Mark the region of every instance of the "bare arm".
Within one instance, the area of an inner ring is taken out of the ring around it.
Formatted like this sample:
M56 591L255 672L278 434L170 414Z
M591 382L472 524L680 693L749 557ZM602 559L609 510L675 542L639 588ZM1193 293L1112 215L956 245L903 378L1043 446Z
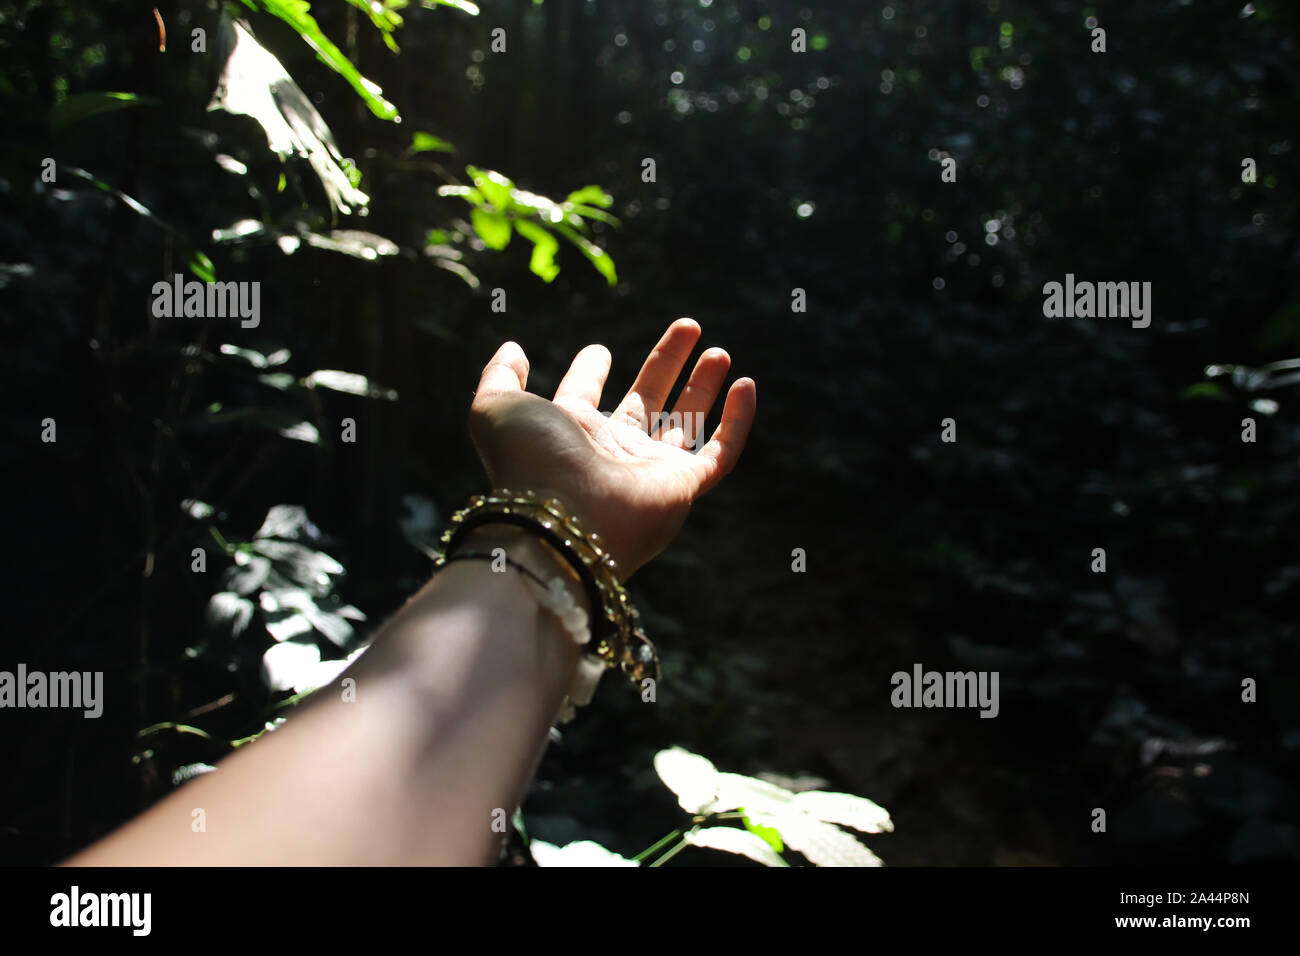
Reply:
M314 694L283 726L221 762L218 772L199 777L133 821L70 860L71 865L473 865L493 863L500 835L492 830L493 814L509 816L522 799L580 655L554 615L540 607L520 573L494 573L487 562L465 561L448 565L382 628L370 650L333 685ZM602 535L628 575L672 541L692 501L734 466L754 415L754 385L746 379L732 385L716 435L697 455L682 449L680 435L651 437L642 420L660 409L700 333L696 323L682 319L669 328L619 409L609 418L595 410L609 366L609 351L593 346L580 352L552 402L525 392L528 364L517 344L506 343L485 369L471 412L471 430L495 484L552 492ZM528 532L498 525L473 531L465 547L484 552L502 546L513 559L548 578L565 572L561 560ZM710 350L696 366L677 408L711 407L730 364L725 352ZM355 679L355 700L345 700L338 682ZM204 828L197 833L195 810L202 810ZM576 599L590 610L575 583Z

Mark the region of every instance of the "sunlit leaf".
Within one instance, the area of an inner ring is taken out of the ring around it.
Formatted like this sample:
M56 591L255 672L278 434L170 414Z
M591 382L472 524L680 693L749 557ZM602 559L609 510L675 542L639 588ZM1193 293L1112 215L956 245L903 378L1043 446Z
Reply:
M465 167L474 185L486 200L498 211L505 211L511 207L511 191L514 186L512 180L497 172L490 170L485 170L472 166Z
M270 507L262 524L254 535L255 538L276 538L286 540L320 541L322 537L320 530L310 519L307 510L301 505L280 504Z
M266 231L264 224L257 220L251 219L241 219L223 229L214 229L211 236L215 242L229 242L260 234Z
M552 281L560 271L554 260L559 247L558 242L550 232L544 228L526 220L517 220L514 226L521 236L534 243L530 262L530 270L548 283Z
M215 510L212 505L202 500L191 498L186 498L181 503L182 509L193 518L201 520L209 517L214 514Z
M833 825L799 815L792 815L781 820L780 831L787 847L801 853L816 866L833 867L876 867L884 865L879 857L853 836Z
M564 200L569 203L594 205L606 209L613 205L614 198L598 185L587 185L578 190L571 192Z
M410 150L414 153L433 151L452 153L456 152L456 147L448 141L427 132L419 131L414 134Z
M539 867L635 867L640 865L635 861L626 859L592 841L581 841L570 843L562 847L539 840L532 840L529 845L530 851Z
M711 827L688 831L683 837L693 845L721 850L741 855L770 867L788 867L788 863L779 856L772 846L757 834L732 827Z
M395 401L398 397L396 390L375 386L365 375L337 370L318 370L313 372L303 380L303 384L310 389L319 387L361 396Z
M206 625L215 631L237 637L246 630L253 616L255 608L251 601L235 593L228 591L214 593L209 600L205 615Z
M261 125L267 136L269 148L283 158L293 154L305 156L320 180L333 207L344 213L365 207L370 199L354 185L346 170L330 129L319 113L276 58L257 42L243 21L223 20L223 28L233 30L235 41L208 109L250 116Z
M809 791L795 794L792 800L793 807L820 821L839 824L869 833L892 832L894 828L888 812L873 801L852 794L826 791Z
M771 846L774 851L780 853L784 848L778 829L753 820L749 815L743 815L742 820L746 829L758 836Z
M315 20L310 14L310 3L305 0L242 0L246 5L253 9L261 8L285 22L316 52L318 59L345 78L375 115L382 119L401 122L396 108L382 97L382 89L362 76L335 44L326 37Z
M658 752L652 761L656 772L667 787L677 796L681 807L691 813L700 813L716 801L719 772L709 760L679 747L675 747Z
M364 260L375 260L381 257L396 255L400 250L398 245L385 237L364 231L336 229L325 235L312 232L301 232L301 236L310 246L340 253Z
M297 382L297 378L292 374L280 372L282 373L270 373L258 376L258 381L270 387L284 392L294 386Z
M422 6L429 9L443 6L459 10L473 16L479 15L479 7L468 0L421 0Z
M314 641L287 640L273 645L264 653L262 660L262 680L269 689L279 691L292 691L299 694L309 693L330 684L360 656L366 651L368 646L363 646L344 658L333 660L322 660L320 650Z
M488 248L496 250L504 249L509 243L511 236L511 224L504 214L497 212L491 212L481 209L472 209L470 215L472 224L480 237Z
M605 251L576 232L569 226L562 224L556 224L554 228L577 246L592 264L606 279L610 285L616 285L617 277L613 261Z
M221 345L219 350L221 354L238 357L256 368L265 368L268 364L266 357L262 353L226 343Z

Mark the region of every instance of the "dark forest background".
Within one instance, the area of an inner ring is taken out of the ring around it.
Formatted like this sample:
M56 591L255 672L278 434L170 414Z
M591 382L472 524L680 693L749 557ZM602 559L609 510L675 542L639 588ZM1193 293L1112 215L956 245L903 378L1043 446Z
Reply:
M532 360L531 389L550 395L576 349L599 340L616 356L606 396L621 394L669 320L690 314L758 385L758 423L736 473L697 505L679 541L630 583L666 667L655 707L612 679L548 754L523 812L530 835L558 843L589 838L630 856L681 823L681 812L650 766L655 751L678 743L737 773L775 773L871 798L891 810L896 830L866 841L889 865L1214 863L1300 860L1298 602L1300 332L1299 10L1291 3L897 0L888 5L740 0L481 1L477 15L448 4L313 2L264 1L160 3L168 49L148 6L112 0L0 0L0 462L6 480L2 668L105 671L105 715L23 710L0 713L0 860L53 863L113 828L271 722L294 691L267 688L260 663L275 634L339 659L356 648L429 574L428 547L450 511L485 484L463 424L480 368L503 339L519 340ZM297 85L263 83L263 100L310 126L314 106L347 162L322 159L340 193L359 183L369 215L341 212L306 159L277 157L254 118L209 109L233 39L239 17ZM1001 714L891 708L889 676L913 666L1000 671ZM153 317L150 288L171 275L261 282L261 325ZM1043 318L1041 287L1065 277L1153 283L1153 321ZM509 176L512 223L562 202L572 236L536 221L499 250L502 221L443 187L494 187L467 167ZM688 849L672 865L732 864L740 858ZM344 58L383 90L383 101L345 73ZM1092 53L1091 17L1106 31L1107 52ZM1093 807L1108 810L1107 833L1091 832ZM958 442L940 442L942 419L956 419ZM806 549L807 572L791 573L792 549ZM958 160L958 182L939 177L947 156ZM338 46L317 57L314 30ZM609 255L584 256L583 235Z

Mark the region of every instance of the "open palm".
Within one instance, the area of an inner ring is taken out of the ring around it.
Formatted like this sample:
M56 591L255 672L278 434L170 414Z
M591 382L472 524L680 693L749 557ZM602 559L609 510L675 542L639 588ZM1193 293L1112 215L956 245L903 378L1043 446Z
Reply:
M603 538L625 578L665 548L679 530L692 502L713 487L736 465L752 424L756 406L756 386L752 379L740 378L729 388L720 423L708 442L694 452L696 421L702 421L718 397L730 366L730 357L719 347L702 353L672 411L674 424L680 421L686 427L656 428L670 393L702 331L691 318L674 321L646 359L632 387L612 413L604 414L597 407L613 358L606 347L592 344L578 353L551 401L526 391L529 363L522 349L514 342L504 343L484 369L470 411L470 432L494 486L553 495Z

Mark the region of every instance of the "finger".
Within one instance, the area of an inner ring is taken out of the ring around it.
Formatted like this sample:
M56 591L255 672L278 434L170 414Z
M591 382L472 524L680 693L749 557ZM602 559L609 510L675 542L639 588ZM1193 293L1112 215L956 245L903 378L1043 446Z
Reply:
M484 368L474 398L476 403L482 399L508 392L521 391L526 388L529 371L529 362L521 347L513 341L507 341L497 351Z
M612 357L609 349L602 345L594 344L582 349L575 357L568 371L557 387L554 400L558 404L583 404L598 407L602 391L611 367Z
M633 422L648 431L651 424L651 418L663 410L672 388L701 334L700 326L691 318L680 318L671 324L647 358L629 391L614 412L614 416Z
M703 440L704 422L722 387L731 363L730 357L724 349L714 347L707 350L700 356L668 419L668 424L673 430L671 435L662 436L664 441L670 441L678 447L691 448Z
M746 443L755 416L756 406L756 384L751 378L741 378L732 384L724 404L722 419L709 442L694 457L699 481L695 497L705 494L734 468Z

